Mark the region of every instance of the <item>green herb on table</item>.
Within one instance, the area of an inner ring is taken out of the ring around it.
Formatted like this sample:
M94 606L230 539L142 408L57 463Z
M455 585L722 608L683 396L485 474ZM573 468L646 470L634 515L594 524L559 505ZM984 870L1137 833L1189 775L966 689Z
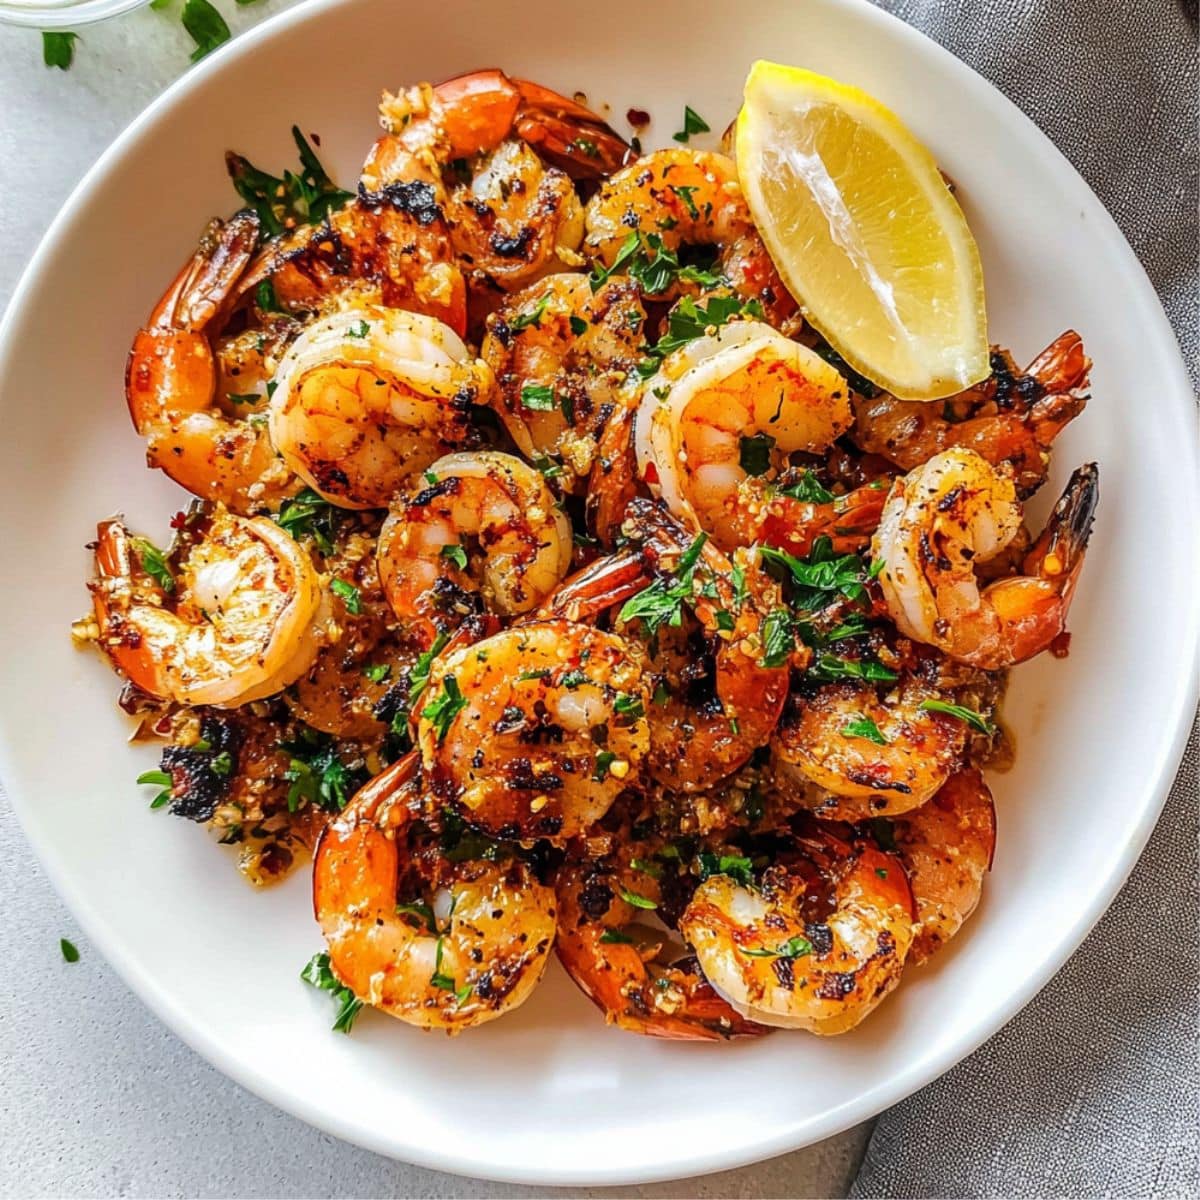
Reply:
M316 988L329 992L337 1005L336 1017L332 1027L334 1031L349 1033L358 1014L363 1006L363 1002L357 998L351 990L340 982L332 972L329 955L323 952L314 955L301 972L300 979Z
M47 67L67 70L72 65L74 54L74 44L79 35L73 32L59 31L42 32L43 46L43 61Z
M65 938L60 938L60 949L63 959L68 963L74 963L79 961L80 955L78 949L72 942Z
M688 143L692 135L699 133L710 132L710 127L706 121L689 106L685 106L683 128L671 136L677 142L684 144Z

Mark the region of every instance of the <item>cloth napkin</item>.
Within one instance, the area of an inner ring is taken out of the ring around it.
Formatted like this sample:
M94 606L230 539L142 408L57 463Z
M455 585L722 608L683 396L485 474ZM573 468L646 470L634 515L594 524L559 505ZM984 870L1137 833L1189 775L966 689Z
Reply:
M1197 1047L1197 808L1200 747L1195 727L1177 779L1155 834L1120 897L1060 974L1013 1022L950 1073L880 1116L851 1193L853 1197L1200 1196ZM1157 288L1194 378L1197 374L1197 130L1196 5L1194 0L881 0L879 5L926 32L998 86L1040 126L1081 172L1118 222Z

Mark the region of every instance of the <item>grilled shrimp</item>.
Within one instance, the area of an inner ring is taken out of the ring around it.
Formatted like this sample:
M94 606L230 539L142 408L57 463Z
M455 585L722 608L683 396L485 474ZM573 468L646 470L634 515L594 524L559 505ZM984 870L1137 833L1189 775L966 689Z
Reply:
M425 795L415 750L369 782L323 832L314 855L313 910L327 940L332 971L359 999L412 1025L454 1033L494 1019L522 1005L538 982L547 963L556 928L554 895L522 861L448 860L427 834L423 839L414 828Z
M116 667L146 694L188 705L235 706L273 694L290 685L310 667L328 634L329 596L307 551L270 519L239 517L220 508L190 532L186 554L173 575L145 541L130 537L120 519L100 523L96 551L97 578L91 585L100 645ZM157 569L152 573L145 568L148 561Z
M905 812L925 804L960 765L967 741L966 725L954 718L920 708L923 701L941 699L939 693L915 677L906 676L881 700L870 683L852 682L825 685L809 697L799 697L796 713L782 722L772 743L778 761L795 767L806 779L836 797L820 806L821 817L854 821L873 816Z
M422 470L450 448L464 443L470 435L469 408L489 402L494 382L489 368L470 357L465 345L450 328L431 317L398 310L366 306L345 309L312 323L290 348L279 365L268 425L274 445L288 466L330 502L349 509L383 507Z
M630 404L635 367L642 354L640 333L645 316L637 284L625 277L615 278L594 291L585 274L554 274L514 296L489 319L481 354L496 376L499 415L516 444L524 455L559 454L574 476L586 477L595 455L595 438L615 409Z
M601 859L569 859L559 871L555 884L558 907L557 955L571 978L605 1014L606 1021L630 1032L675 1040L716 1040L765 1033L769 1030L743 1018L717 994L701 972L694 957L673 946L668 931L645 924L647 914L661 908L664 886L656 864L631 859L627 847Z
M1018 495L1027 497L1045 482L1052 444L1067 424L1082 412L1088 401L1090 363L1078 334L1069 329L1041 352L1022 374L1004 352L993 352L991 377L959 396L937 404L899 400L887 394L855 400L856 421L851 436L864 451L879 454L906 470L918 467L939 452L956 446L973 450L995 466L1006 463L1011 467Z
M700 884L679 924L711 985L743 1016L766 1025L805 1029L824 1036L845 1032L860 1023L898 983L913 938L914 902L901 861L862 841L851 845L824 830L796 838L791 854L781 855L752 886L716 874Z
M795 303L778 274L757 231L736 178L734 161L718 153L676 148L656 151L627 165L609 178L587 205L584 252L608 268L614 264L633 231L660 238L664 249L676 255L683 246L716 247L721 271L741 298L759 302L767 322L790 333L799 325Z
M380 119L385 131L372 148L362 172L362 182L371 190L399 181L421 181L438 188L443 167L494 149L514 137L533 147L543 160L577 178L596 178L608 175L622 163L630 147L598 115L569 99L528 80L512 79L495 69L466 73L434 86L424 83L395 94L385 92L380 105Z
M747 476L741 451L747 437L763 435L772 454L826 449L852 420L847 388L837 371L812 351L788 339L761 322L739 320L691 342L670 354L645 387L636 420L635 443L640 474L680 520L710 533L723 550L739 545L739 488Z
M897 854L904 862L916 904L917 924L909 961L919 964L926 961L957 933L979 903L984 877L991 866L996 837L996 819L993 798L979 770L967 769L954 774L928 803L889 823Z
M573 546L570 524L557 505L540 472L518 458L495 450L451 454L430 465L421 490L396 504L380 532L377 560L385 593L398 618L423 625L430 644L442 629L453 627L479 607L508 616L528 612L556 587L569 567Z
M804 499L759 478L752 477L742 481L732 505L732 522L737 528L738 544L760 543L784 550L802 559L810 554L818 538L828 538L833 554L844 555L866 549L879 522L890 485L886 479L877 480L826 500Z
M655 503L640 499L632 501L623 530L641 541L640 549L621 551L582 570L547 600L541 614L584 622L619 604L626 604L617 621L622 630L640 630L650 645L649 669L656 684L654 702L649 711L651 738L648 771L658 784L687 792L708 789L746 762L756 749L767 743L783 709L788 683L787 655L768 664L765 631L779 599L769 580L752 564L742 567L746 596L736 595L731 561L702 536L694 540ZM695 616L685 621L684 603Z
M126 365L126 397L135 428L146 440L148 465L159 468L194 495L224 503L235 512L246 513L273 508L298 489L299 483L279 460L261 423L250 419L254 408L238 406L218 391L218 373L212 345L256 250L259 228L256 215L243 211L226 223L213 221L196 251L157 304L146 326L137 332Z
M433 663L417 730L424 764L439 792L454 800L469 821L500 837L562 839L576 835L602 817L623 789L637 783L650 739L645 715L650 697L639 653L625 638L556 619L517 627L441 656Z
M980 590L975 577L976 566L998 555L1018 533L1022 521L1014 483L972 450L956 448L938 454L894 484L872 543L873 556L885 564L879 580L891 618L905 635L934 646L958 661L991 670L1016 664L1046 649L1064 630L1068 610L1084 557L1098 496L1098 471L1093 463L1080 468L1072 476L1041 536L1025 556L1022 574L998 579Z

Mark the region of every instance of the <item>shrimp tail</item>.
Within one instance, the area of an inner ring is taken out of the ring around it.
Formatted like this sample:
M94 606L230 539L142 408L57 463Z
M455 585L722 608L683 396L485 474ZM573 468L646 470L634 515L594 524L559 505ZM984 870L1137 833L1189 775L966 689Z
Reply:
M1064 593L1072 587L1082 565L1099 500L1099 473L1096 463L1089 463L1079 468L1072 474L1041 535L1026 555L1024 567L1026 575L1062 576Z
M603 179L623 165L631 153L630 145L595 113L580 104L536 83L518 79L512 81L520 92L520 104L514 122L514 131L546 161L576 179Z
M1087 388L1092 362L1085 352L1081 336L1075 330L1067 330L1036 356L1026 369L1025 374L1034 377L1047 392L1054 393Z

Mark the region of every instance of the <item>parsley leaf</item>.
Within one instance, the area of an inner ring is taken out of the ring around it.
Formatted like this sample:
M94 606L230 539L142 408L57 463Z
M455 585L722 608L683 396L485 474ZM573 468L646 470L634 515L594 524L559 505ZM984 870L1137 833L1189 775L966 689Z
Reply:
M572 333L576 336L580 336L586 332L588 328L588 323L585 319L573 314L569 318L569 326Z
M138 557L143 570L150 575L164 592L170 593L175 590L175 583L172 571L167 563L165 554L146 538L131 538L131 545Z
M330 584L331 591L341 599L348 613L352 615L359 615L362 611L361 594L359 588L345 580L334 578Z
M460 543L442 545L440 557L451 562L460 570L465 570L468 565L468 558L466 550Z
M621 899L632 906L644 910L654 910L658 907L657 902L639 894L629 890L621 886L618 890Z
M538 326L545 312L551 297L548 291L536 303L533 309L518 315L507 322L508 329L513 332L518 332L530 326Z
M467 701L461 692L454 675L447 675L442 682L442 689L438 696L422 710L421 717L432 724L436 734L438 743L444 740L457 714L467 706Z
M671 135L675 141L684 144L688 143L691 136L698 133L710 132L710 127L703 118L689 106L685 106L684 113L683 129Z
M613 703L613 709L616 714L632 720L642 717L645 713L644 705L640 697L629 693L618 693Z
M290 499L284 501L274 519L287 532L294 538L311 537L323 554L331 554L334 548L333 544L343 512L311 489L306 488Z
M877 682L892 682L898 677L895 673L874 660L869 659L855 660L842 658L828 653L822 653L816 657L807 674L812 681L821 683L852 679L859 679Z
M592 778L593 782L602 782L608 777L611 765L617 757L615 753L609 750L601 750L597 752Z
M764 560L783 568L790 574L793 586L793 602L800 609L814 611L824 608L840 597L853 601L860 599L864 594L864 583L873 576L857 554L833 555L831 540L825 536L817 538L807 559L800 559L784 551L768 546L761 547L760 552Z
M46 31L42 33L43 47L43 60L46 67L57 68L65 71L72 65L74 53L74 44L79 35L73 32Z
M79 961L80 955L78 949L72 942L65 938L60 938L60 949L63 959L68 963L74 963Z
M807 938L798 935L792 937L774 949L749 949L739 946L738 950L744 955L752 957L765 957L793 959L811 954L813 949L812 944Z
M436 919L431 906L422 900L408 903L397 903L395 910L398 915L409 915L418 917L430 933L437 933Z
M699 873L702 881L714 875L727 875L743 886L750 886L752 882L752 863L749 857L730 855L716 855L709 852L702 852L698 855Z
M888 739L879 728L875 721L869 718L859 718L846 723L841 730L842 734L847 737L864 739L879 745L888 745Z
M773 610L764 617L760 626L760 635L763 651L761 666L768 668L780 667L786 663L790 654L794 647L793 626L790 613L785 609L779 608Z
M308 140L296 125L290 130L299 154L301 170L298 174L285 169L281 177L276 177L256 167L246 158L231 151L226 154L226 168L238 193L255 211L259 218L263 237L269 237L304 224L315 224L324 220L330 211L338 209L353 199L352 194L338 187L329 177ZM361 333L351 332L351 336L364 337L367 331L365 327Z
M691 597L693 575L707 535L701 532L681 557L676 567L674 580L657 579L641 592L630 598L623 606L617 618L621 622L640 620L649 636L654 636L663 625L679 626L682 622L683 602Z
M303 969L300 976L301 980L320 990L328 991L338 1006L332 1029L338 1032L349 1033L363 1004L348 987L344 986L332 972L329 955L323 952L314 955Z
M808 503L819 504L832 503L835 499L834 494L822 485L811 470L805 470L800 480L779 489L780 494Z
M991 735L996 731L996 727L976 711L959 705L933 699L929 699L921 702L919 706L920 711L936 712L956 718L978 732L987 735Z
M231 32L220 12L207 0L186 0L181 15L182 24L197 46L190 56L190 61L195 63L231 38Z
M598 940L601 944L633 944L633 939L620 931L615 929L610 928L604 930L601 934Z
M771 451L775 444L775 439L768 434L761 433L748 437L744 436L740 438L739 462L742 469L752 476L761 476L769 469Z
M363 668L362 674L370 681L375 683L379 683L383 682L389 678L391 671L391 666L388 664L369 664Z
M163 789L155 796L150 805L150 809L157 809L165 806L171 801L173 782L171 775L161 770L153 770L140 774L135 781L140 785L152 785Z
M534 411L553 411L555 406L554 389L550 386L526 384L522 386L520 397L522 408Z
M340 812L366 777L364 771L347 767L339 756L335 740L328 734L303 727L296 738L279 742L279 748L292 756L283 777L290 782L287 798L288 811L295 813L307 803L328 812Z

